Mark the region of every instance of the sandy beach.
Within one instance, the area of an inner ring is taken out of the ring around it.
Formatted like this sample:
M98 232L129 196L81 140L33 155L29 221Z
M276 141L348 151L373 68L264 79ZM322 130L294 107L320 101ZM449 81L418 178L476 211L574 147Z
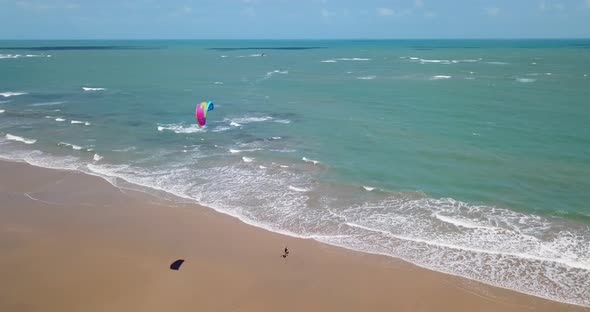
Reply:
M277 234L245 224L236 219L195 204L164 200L144 193L116 188L101 178L74 172L40 168L21 163L0 161L0 311L332 311L590 311L583 307L563 304L424 269L403 261L383 256L360 253L307 240ZM168 265L177 259L186 259L179 271L170 270ZM285 245L291 250L287 258L281 257Z

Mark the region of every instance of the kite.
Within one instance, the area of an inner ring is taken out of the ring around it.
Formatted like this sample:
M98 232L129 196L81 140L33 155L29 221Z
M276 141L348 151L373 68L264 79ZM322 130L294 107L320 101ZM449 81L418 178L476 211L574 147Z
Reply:
M214 106L213 102L209 101L207 102L203 102L197 105L196 107L195 116L199 127L204 126L206 123L206 118L207 112L213 110Z

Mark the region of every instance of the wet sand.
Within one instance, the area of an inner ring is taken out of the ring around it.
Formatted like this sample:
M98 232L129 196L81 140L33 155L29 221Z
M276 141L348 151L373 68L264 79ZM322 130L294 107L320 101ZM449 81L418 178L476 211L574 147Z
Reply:
M51 170L14 162L0 161L0 311L291 311L590 311L586 308L559 303L420 268L404 261L383 256L360 253L307 240L285 236L247 225L236 219L195 204L164 200L144 193L116 188L101 178L70 171ZM186 259L179 271L170 270L169 265L176 259ZM287 258L281 258L285 245L291 250Z

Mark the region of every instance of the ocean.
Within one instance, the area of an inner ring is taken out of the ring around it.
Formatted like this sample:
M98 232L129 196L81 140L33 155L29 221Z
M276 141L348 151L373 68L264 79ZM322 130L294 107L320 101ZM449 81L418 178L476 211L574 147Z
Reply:
M400 258L427 268L550 299L590 306L590 65L590 40L263 40L155 41L0 41L0 157L44 167L77 170L102 177L119 187L137 189L175 200L193 201L269 230L357 250ZM194 113L196 104L210 99L215 105L202 129L196 125Z

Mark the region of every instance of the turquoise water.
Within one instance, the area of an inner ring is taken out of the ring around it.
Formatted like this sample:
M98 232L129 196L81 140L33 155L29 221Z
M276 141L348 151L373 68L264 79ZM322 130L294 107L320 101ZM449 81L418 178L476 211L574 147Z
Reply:
M561 301L590 305L590 169L590 40L519 41L433 40L397 41L0 41L0 156L42 166L74 169L102 176L121 187L147 187L201 203L267 229L354 249L399 257L422 266ZM204 129L194 123L194 105L205 99L216 102Z

